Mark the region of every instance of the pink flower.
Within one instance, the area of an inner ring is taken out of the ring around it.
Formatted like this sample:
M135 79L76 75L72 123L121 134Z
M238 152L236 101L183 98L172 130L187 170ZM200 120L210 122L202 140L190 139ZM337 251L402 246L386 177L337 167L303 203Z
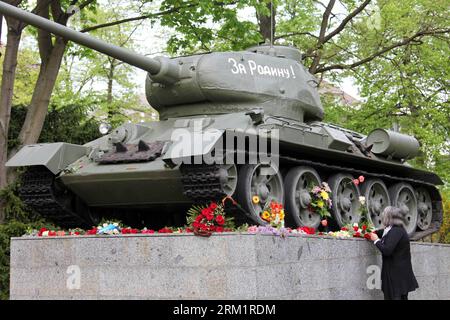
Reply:
M249 228L248 226L247 232L252 233L257 233L258 229L258 227L256 226L250 226Z
M357 179L353 179L353 183L357 186L358 186L360 181Z
M317 186L315 186L312 190L313 193L316 194L320 192L321 190L321 188Z
M365 179L364 176L360 175L362 176L359 176L358 181L359 179L359 182L363 183Z

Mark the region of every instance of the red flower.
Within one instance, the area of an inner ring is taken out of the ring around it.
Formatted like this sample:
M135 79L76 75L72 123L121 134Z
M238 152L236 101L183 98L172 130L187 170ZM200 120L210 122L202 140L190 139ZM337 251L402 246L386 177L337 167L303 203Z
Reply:
M162 233L172 233L174 232L170 229L166 227L165 227L161 229L157 232Z
M354 226L353 229L354 231L358 231L359 228L356 226Z
M89 235L96 235L97 233L97 228L93 227L95 228L91 228L93 229L88 230L86 234Z
M208 229L210 229L208 230L214 232L216 229L217 228L213 225L210 225Z
M362 235L358 232L355 232L353 236L355 237L359 237Z
M209 228L208 227L206 224L201 224L199 228L200 228L200 230L204 231L208 231Z
M212 210L212 209L208 207L208 208L201 209L203 210L201 212L204 217L205 215L205 217L213 214L214 210Z
M370 240L371 236L370 238L370 233L366 233L365 235L364 233L364 238Z
M187 229L186 227L185 231L188 233L192 233L194 231L192 229L188 227Z
M41 228L39 231L38 236L42 236L42 233L48 230L45 228Z
M212 202L209 207L211 210L215 210L217 208L217 204L213 202Z
M299 227L298 230L301 231L305 232L307 234L311 234L309 235L315 234L315 229L311 227L303 226L305 227Z
M132 234L136 234L139 233L139 230L135 229L130 229L130 233Z
M215 220L216 220L217 224L219 224L221 227L225 222L225 220L223 216L222 215L218 215Z
M224 231L224 228L220 226L217 226L215 229L215 231L220 233Z
M54 231L49 231L48 236L56 236L56 232Z
M360 184L358 183L361 182L357 179L353 179L353 182L356 186Z
M343 227L342 226L341 231L347 231L349 230L345 227Z
M360 175L362 176L359 176L358 180L359 178L359 182L363 183L365 179L364 176Z
M363 231L366 231L367 227L367 225L363 225L362 228Z
M209 221L213 220L214 216L214 214L210 213L207 215L206 214L206 219Z
M148 229L146 230L142 230L142 232L140 233L147 234L153 234L156 232L154 230Z

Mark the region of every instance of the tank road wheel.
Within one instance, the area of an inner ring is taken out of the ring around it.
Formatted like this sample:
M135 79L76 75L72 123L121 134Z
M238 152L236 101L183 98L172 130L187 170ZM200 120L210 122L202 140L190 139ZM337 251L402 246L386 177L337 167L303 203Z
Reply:
M225 165L225 164L220 166L219 171L219 179L222 190L225 195L230 196L234 193L236 189L238 176L237 169L237 168L235 164L229 164Z
M417 226L422 230L428 229L431 223L432 217L432 204L431 197L428 191L425 188L421 187L416 190L416 194L418 205L418 215Z
M418 212L417 207L417 199L414 190L410 184L406 183L397 183L389 188L390 198L391 196L392 205L401 209L405 219L405 228L408 234L409 235L413 234L416 229Z
M273 200L282 203L284 195L282 177L278 170L269 164L260 164L252 165L248 164L241 167L239 171L237 187L237 196L238 202L251 216L254 223L264 224L266 223L260 216L264 208ZM258 198L258 201L253 201L254 196Z
M358 187L353 182L353 178L351 175L339 173L330 177L328 182L332 192L331 198L332 200L332 206L331 210L336 224L341 227L347 224L359 223L361 218L359 197L360 193Z
M319 226L321 220L320 215L314 213L309 210L309 206L311 202L311 197L310 192L314 186L321 186L321 180L316 170L310 167L302 166L293 168L287 173L284 180L286 215L286 222L290 225L297 227L304 226L315 228Z
M384 183L379 179L371 179L362 184L361 191L365 198L367 211L367 218L377 229L382 227L381 219L381 215L385 207L390 206L390 199L388 190Z

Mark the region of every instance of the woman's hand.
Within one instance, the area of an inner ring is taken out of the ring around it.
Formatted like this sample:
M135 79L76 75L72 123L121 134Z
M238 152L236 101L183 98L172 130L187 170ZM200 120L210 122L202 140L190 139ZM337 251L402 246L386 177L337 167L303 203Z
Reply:
M372 241L376 241L378 238L379 240L379 238L375 232L372 232L370 235L370 240Z

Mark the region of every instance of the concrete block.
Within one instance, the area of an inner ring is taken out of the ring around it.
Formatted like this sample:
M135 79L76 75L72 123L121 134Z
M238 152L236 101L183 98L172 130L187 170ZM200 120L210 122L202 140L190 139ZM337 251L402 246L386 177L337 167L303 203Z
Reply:
M340 239L312 236L290 236L283 238L270 235L234 233L228 234L216 234L208 238L198 237L191 234L175 235L135 235L95 237L31 238L13 238L11 242L11 272L10 283L11 299L324 299L382 299L384 294L378 289L369 289L367 285L369 265L381 268L381 255L371 243L361 239ZM411 243L413 268L421 288L409 295L413 299L450 299L450 246L418 243Z

